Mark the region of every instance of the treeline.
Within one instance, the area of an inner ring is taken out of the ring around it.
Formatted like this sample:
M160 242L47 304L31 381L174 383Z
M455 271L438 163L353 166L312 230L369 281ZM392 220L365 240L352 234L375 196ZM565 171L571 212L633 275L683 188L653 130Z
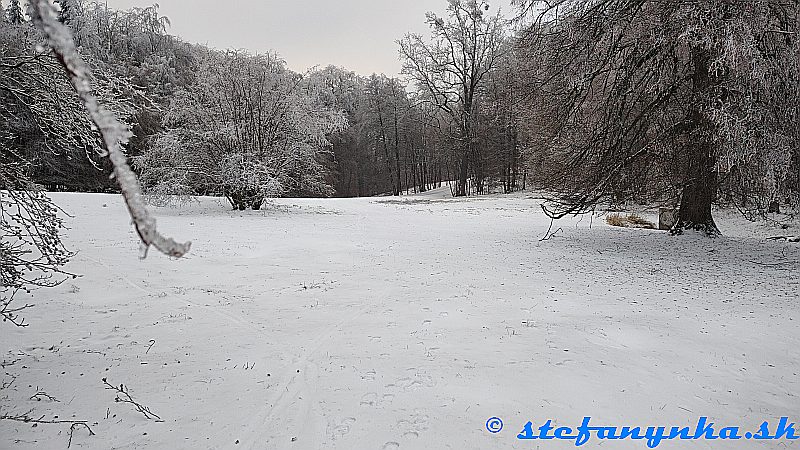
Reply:
M72 29L76 42L95 72L94 86L108 107L131 126L134 136L126 147L151 198L164 201L195 194L225 195L235 208L259 208L266 197L398 195L448 185L454 196L516 191L531 185L550 194L546 212L554 217L591 211L597 204L654 203L679 208L678 232L690 227L716 234L710 208L718 202L736 206L753 219L797 201L800 188L800 36L798 3L781 0L684 2L644 0L517 0L514 22L507 21L482 0L449 0L446 15L427 14L430 36L408 34L398 42L404 80L381 75L363 76L331 66L301 74L289 70L277 54L252 55L242 51L221 51L186 43L167 33L168 20L154 7L115 11L95 2L59 0L60 20ZM50 189L91 190L113 189L97 137L50 52L37 50L42 39L25 18L18 1L9 3L0 32L0 140L5 158L26 162L30 178Z
M514 179L515 163L521 157L532 182L550 198L544 211L553 218L592 211L598 204L617 205L633 202L677 207L678 217L673 233L695 228L713 235L719 233L711 215L712 205L720 203L737 206L750 218L762 217L786 204L797 205L800 186L800 6L797 1L761 0L750 2L707 0L695 2L639 0L517 0L513 33L498 14L490 14L487 1L449 0L447 16L427 15L432 38L411 34L399 42L405 72L450 128L457 173L455 195L470 195L469 185L482 193L485 180ZM496 145L486 145L493 136Z
M289 70L277 54L252 55L244 51L222 51L184 42L166 32L170 21L159 14L157 6L118 11L96 2L58 0L59 20L70 28L80 52L93 68L94 87L108 108L130 126L134 135L125 147L144 186L154 202L167 202L183 196L202 194L226 196L235 208L259 208L268 196L343 196L398 195L442 186L444 181L456 179L463 168L457 128L424 91L416 92L396 79L382 75L362 76L335 66L300 74ZM29 179L50 190L113 191L115 187L97 135L53 55L41 45L43 41L18 2L12 1L4 13L0 35L0 98L0 140L6 160L25 161ZM508 123L487 109L481 123L483 136L477 161L482 162L469 191L486 193L491 183L501 183L505 192L523 187L522 157L508 137ZM502 102L505 94L500 88L485 92L486 101ZM464 187L454 188L454 193L464 193Z

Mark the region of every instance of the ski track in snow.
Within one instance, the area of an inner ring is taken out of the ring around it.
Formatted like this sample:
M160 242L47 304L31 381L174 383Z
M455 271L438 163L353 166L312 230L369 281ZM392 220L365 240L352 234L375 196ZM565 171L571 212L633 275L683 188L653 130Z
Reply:
M529 449L537 446L514 438L528 420L575 427L586 414L599 426L687 426L706 416L722 426L756 427L763 421L785 416L799 420L798 244L763 240L767 236L786 233L746 222L730 211L716 213L725 237L712 241L694 236L669 237L664 232L611 228L598 216L556 222L557 237L540 243L549 223L530 194L452 200L444 189L409 197L356 199L281 199L263 211L233 212L217 199L206 198L178 209L157 208L159 226L165 234L195 241L190 255L175 261L153 252L145 261L138 261L138 242L119 196L54 193L55 201L76 217L68 220L67 245L80 251L67 268L84 276L33 294L34 308L25 312L30 328L0 327L4 381L17 374L17 380L0 394L1 409L88 420L97 436L76 430L71 447L93 449L177 448L314 449ZM69 427L0 421L0 448L65 448ZM149 421L102 388L101 377L126 385L134 398L160 415L164 423ZM789 442L692 442L663 442L659 448L785 448ZM495 436L484 429L487 417L501 416L506 428ZM605 442L604 448L645 449L643 441ZM574 449L574 442L549 441L538 449ZM30 399L40 389L60 401Z

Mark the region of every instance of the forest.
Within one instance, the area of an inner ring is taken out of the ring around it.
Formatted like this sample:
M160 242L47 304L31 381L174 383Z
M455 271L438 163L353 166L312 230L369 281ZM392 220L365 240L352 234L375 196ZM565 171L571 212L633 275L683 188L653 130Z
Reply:
M737 4L705 2L692 6L677 2L560 1L553 4L518 0L512 20L490 12L487 2L450 1L445 18L429 13L430 37L410 33L397 42L404 75L399 79L380 74L361 75L333 65L298 74L288 69L278 53L255 55L242 50L220 50L185 42L169 33L170 19L159 14L158 5L118 12L94 1L58 0L58 20L70 29L76 46L91 69L93 88L101 100L132 132L125 151L151 200L157 204L192 195L224 195L234 208L260 208L265 198L394 195L425 190L449 182L454 196L516 191L531 186L549 190L553 216L584 212L599 203L637 201L679 205L685 225L706 224L713 230L708 208L717 201L736 205L754 218L776 204L796 204L798 188L798 83L797 4L783 0ZM25 164L25 177L51 191L107 192L116 190L101 143L62 70L19 1L14 0L2 11L2 138L4 165Z

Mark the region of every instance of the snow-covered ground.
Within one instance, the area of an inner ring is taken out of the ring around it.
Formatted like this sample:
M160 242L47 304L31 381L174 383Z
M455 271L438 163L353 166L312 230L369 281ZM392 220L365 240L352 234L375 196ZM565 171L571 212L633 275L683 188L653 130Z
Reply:
M194 248L185 259L172 260L154 252L140 262L137 240L118 195L53 194L56 201L74 216L66 235L69 248L81 250L67 269L83 275L56 288L34 292L35 307L25 312L29 328L0 327L4 381L19 376L11 387L0 391L2 412L34 410L32 417L88 420L95 436L76 428L71 448L114 449L153 448L186 449L574 449L570 441L520 441L515 438L527 421L575 426L587 415L599 426L694 426L701 415L720 425L756 429L762 421L787 416L800 421L800 315L798 275L799 244L763 240L775 232L747 222L726 211L717 216L725 238L671 237L659 231L613 228L596 216L555 223L556 237L540 243L549 225L536 200L521 195L449 200L446 190L402 198L280 200L264 211L231 212L221 200L208 198L180 209L156 208L161 231L180 240L192 239ZM0 421L0 448L57 449L67 447L69 426ZM797 441L664 441L659 448L797 448ZM159 415L164 422L149 420L129 404L114 403L114 392L104 389L101 379L126 386L133 398ZM586 448L645 449L644 441L593 442ZM500 416L506 427L497 435L486 431L486 420ZM33 399L38 390L59 400Z

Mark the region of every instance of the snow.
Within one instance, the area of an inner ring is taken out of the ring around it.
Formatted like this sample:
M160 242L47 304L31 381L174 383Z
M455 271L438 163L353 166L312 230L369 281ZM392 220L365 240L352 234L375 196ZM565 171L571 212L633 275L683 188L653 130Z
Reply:
M0 408L50 418L88 420L96 436L76 428L71 448L112 449L154 448L335 449L486 449L575 448L571 441L526 442L515 439L527 421L577 427L585 415L599 426L694 426L701 415L718 424L756 430L763 420L800 419L798 280L799 245L762 239L773 233L724 211L716 216L725 237L712 240L695 236L669 237L665 232L610 227L599 217L560 221L554 238L540 242L550 224L530 194L451 200L445 188L418 196L353 199L281 199L262 211L232 212L220 199L204 198L181 209L154 208L162 232L194 241L191 253L178 261L153 252L144 262L137 258L138 240L120 196L96 194L52 194L72 216L66 238L69 248L81 250L67 269L83 275L56 288L34 292L36 307L24 312L30 328L0 327L0 347L5 373L19 377L11 387L0 392ZM0 421L0 448L66 448L70 426ZM133 397L165 420L150 421L128 404L114 402L114 392L102 389L104 376L112 385L124 384ZM751 448L747 442L664 441L659 448ZM502 433L488 434L484 425L494 415L506 422ZM606 442L613 449L645 449L644 441ZM788 441L763 441L757 448L784 448ZM60 401L29 400L40 389Z

